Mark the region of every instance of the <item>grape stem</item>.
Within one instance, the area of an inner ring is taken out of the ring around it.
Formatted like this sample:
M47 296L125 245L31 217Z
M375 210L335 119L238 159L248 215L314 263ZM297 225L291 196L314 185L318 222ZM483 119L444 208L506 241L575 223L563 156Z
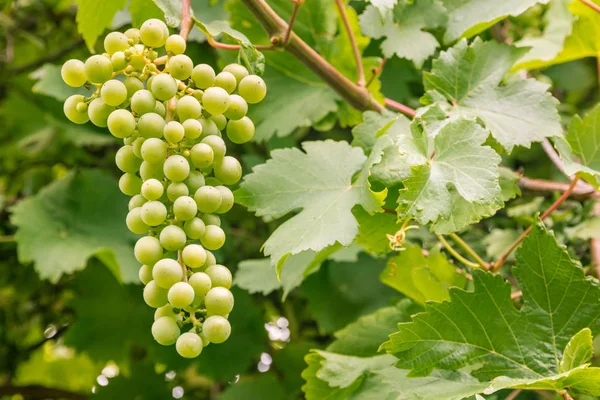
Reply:
M299 8L304 2L304 0L293 0L291 1L295 4L294 5L288 24L283 40L281 44L282 46L286 46L289 42L291 35L294 23L296 19Z
M477 252L470 247L466 242L455 233L451 233L449 236L464 250L484 269L487 270L490 268L490 265L479 256Z
M182 250L178 250L178 255L177 260L180 265L181 265L183 273L183 281L186 282L188 281L187 270L187 269L182 259Z
M413 109L407 106L388 98L385 98L385 104L386 106L397 110L404 114L414 118L416 115L416 111Z
M355 60L357 72L357 85L362 86L366 86L366 83L362 59L354 34L346 13L345 7L342 0L336 0L336 4L342 21L349 38ZM291 15L294 17L294 14Z
M579 1L592 9L597 12L600 13L600 6L594 3L590 0L581 0Z
M182 0L182 4L181 21L180 35L187 41L190 32L192 27L191 8L191 0Z
M365 85L367 87L369 87L375 80L377 78L382 74L384 66L387 61L387 58L383 58L379 66L377 67L372 67L372 75Z
M439 240L451 255L456 259L465 265L472 268L480 268L480 265L471 261L468 260L455 250L446 240L443 236L439 235L437 235L438 240Z

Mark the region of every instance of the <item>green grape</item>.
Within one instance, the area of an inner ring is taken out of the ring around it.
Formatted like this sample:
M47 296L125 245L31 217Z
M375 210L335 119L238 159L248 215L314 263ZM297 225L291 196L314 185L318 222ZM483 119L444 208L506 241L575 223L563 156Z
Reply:
M104 42L104 48L106 52L110 55L114 54L115 52L127 50L130 46L129 45L129 38L125 34L118 32L111 32L105 37Z
M137 91L132 95L131 100L131 110L139 116L144 114L153 112L156 104L156 100L153 94L148 90L143 89Z
M223 70L224 72L228 72L234 75L238 84L244 77L248 76L249 72L248 71L245 67L241 65L236 63L232 63L224 67Z
M229 72L223 71L218 74L215 79L215 86L220 87L226 90L229 94L233 92L236 88L237 84L237 80L233 74Z
M229 93L224 89L220 87L211 87L205 90L202 100L202 104L205 110L211 114L221 114L226 111L229 105Z
M118 150L115 157L116 164L119 169L124 172L134 173L138 171L141 164L141 160L135 156L132 145L125 145Z
M85 66L83 62L79 60L74 59L70 59L64 63L61 69L61 76L64 82L68 85L72 87L79 87L84 86L88 79L85 71Z
M183 54L178 54L180 55L175 55L169 58L168 65L168 70L171 76L176 79L183 80L190 78L194 66L192 60L188 56Z
M190 119L195 120L199 118L202 114L202 108L198 100L192 96L186 95L181 98L177 101L176 108L176 112L178 116L180 121L185 121Z
M149 112L144 114L139 118L137 128L141 137L148 138L161 138L166 124L164 118L157 113L153 112Z
M163 166L163 170L166 177L170 180L174 182L180 182L185 180L188 176L190 171L190 167L189 163L183 156L177 155L172 155L167 158Z
M163 169L161 164L155 164L144 161L140 167L140 176L144 181L146 180L153 179L162 180L164 177Z
M197 88L204 89L208 88L214 85L215 79L215 71L210 65L206 64L199 64L193 68L191 76L192 80Z
M221 221L219 216L212 214L204 214L201 219L205 224L206 225L214 225L219 226L221 225Z
M221 316L214 315L209 317L204 321L203 325L203 329L202 333L210 342L218 344L226 341L229 337L231 333L231 326L228 320Z
M229 106L227 110L224 114L225 117L231 120L238 120L243 118L246 114L248 110L248 105L246 101L240 96L235 94L231 94L229 98L230 102Z
M128 64L127 61L126 57L123 51L118 51L113 54L112 53L111 59L110 59L113 66L113 71L116 72L121 71L126 68Z
M182 320L182 316L178 313L176 312L174 307L169 304L167 304L163 306L156 309L154 315L154 320L156 320L162 317L168 317L176 319L178 321Z
M185 247L182 252L182 258L185 264L191 268L199 268L206 263L206 252L202 246L195 244L190 244Z
M254 136L255 131L255 127L251 119L245 116L238 120L231 120L228 122L226 132L229 139L234 143L238 144L242 144L247 142L251 140Z
M225 316L230 313L234 306L234 299L232 294L227 288L221 287L214 287L214 284L211 289L206 295L204 301L208 314L209 315L216 315Z
M76 105L76 110L79 112L86 112L88 109L88 104L84 101L85 102L81 102Z
M103 83L112 78L113 71L113 67L111 61L106 57L102 55L94 55L85 60L84 66L85 74L90 82L100 84L98 83Z
M233 185L238 182L241 178L242 174L242 170L241 165L238 160L230 156L226 156L218 162L215 162L214 166L214 170L215 176L219 181L226 185Z
M214 186L220 192L222 201L220 206L215 212L219 214L223 214L228 212L233 207L234 203L234 196L232 191L228 188L224 186Z
M218 129L220 131L226 128L227 124L227 118L222 114L216 114L218 115L213 115L209 118L214 122Z
M83 124L90 120L89 118L87 110L82 111L78 111L78 105L84 103L84 96L80 95L72 95L65 101L63 109L66 117L72 122L78 124Z
M96 98L89 104L87 112L90 120L95 125L99 127L107 127L109 115L116 109L115 108L106 104L101 98Z
M222 247L225 242L225 234L223 230L219 226L215 225L207 225L204 233L201 238L201 242L204 247L210 250L217 250Z
M141 150L141 148L145 140L143 137L139 137L135 139L131 145L132 146L132 150L134 154L137 158L142 159Z
M158 286L155 281L150 281L145 287L143 291L143 298L147 305L153 308L157 308L162 307L168 303L168 299L167 297L168 291Z
M214 156L214 152L212 147L205 143L200 143L193 146L190 150L190 157L192 161L197 168L207 168L213 164Z
M226 152L226 147L225 143L222 138L212 135L214 136L208 136L202 139L201 143L208 144L212 148L214 155L214 160L220 160L225 156Z
M192 96L197 99L197 100L201 102L203 97L204 91L199 89L197 89L192 92Z
M141 216L141 209L142 208L138 207L133 209L127 214L126 219L126 224L128 228L132 233L139 234L144 234L149 230L149 226L142 221Z
M128 204L128 210L130 211L135 208L140 207L144 204L146 203L146 199L140 194L137 194L131 198Z
M205 178L203 174L201 172L197 171L191 171L189 177L188 175L188 179L184 182L188 187L191 193L195 193L199 188L205 185Z
M166 346L176 343L177 339L180 335L180 330L176 320L174 318L166 317L162 317L153 322L151 330L152 334L155 340L161 345Z
M102 99L107 105L112 106L118 106L127 100L127 89L125 85L120 81L112 79L105 82L102 87L100 93Z
M185 39L181 36L177 34L173 34L168 37L166 41L165 47L166 51L175 54L175 55L184 53L186 49L186 43Z
M107 125L109 130L112 135L118 138L125 138L131 135L134 131L136 127L136 122L134 117L131 112L125 109L117 109L112 112L109 116L107 121Z
M211 186L203 186L196 191L194 195L194 200L196 201L199 211L203 213L211 213L216 211L220 206L222 201L220 192L215 188Z
M199 239L204 233L205 229L205 225L203 221L199 218L196 217L184 223L184 230L188 238L195 240Z
M188 196L181 196L176 199L173 204L173 212L176 218L181 221L186 221L190 220L196 216L197 212L197 206L193 198Z
M123 33L128 37L128 39L132 40L134 44L140 43L139 42L140 38L140 34L139 29L135 28L131 28L127 30Z
M232 282L232 275L229 269L222 265L216 264L208 267L204 272L210 277L213 287L223 287L227 289L231 288Z
M176 121L169 121L165 126L163 130L163 134L166 140L171 143L177 143L183 140L185 133L184 128L182 124Z
M167 257L156 262L153 267L153 278L157 285L162 288L168 289L174 284L182 280L183 276L183 271L181 265L176 261Z
M169 289L168 294L168 300L170 304L174 307L178 308L182 308L187 307L193 303L194 297L194 291L192 287L189 283L185 282L177 282Z
M124 173L119 180L119 188L123 194L129 196L133 196L140 193L142 184L142 180L134 174L130 173Z
M171 182L167 188L167 198L171 201L173 202L177 199L182 196L188 196L189 194L189 190L186 184L182 182Z
M164 189L162 182L156 179L152 178L144 181L141 188L141 193L147 200L152 201L157 200L163 195Z
M138 276L141 282L145 285L152 281L152 269L150 266L146 265L142 265L140 269L139 270Z
M212 284L209 276L201 271L196 273L192 274L188 280L188 282L192 287L194 291L196 299L202 300L210 290L212 288Z
M191 332L186 332L180 335L176 342L176 350L179 355L185 358L194 358L200 355L204 346L203 342L199 335L195 333Z
M166 109L163 103L157 100L154 112L164 118L165 118L166 114Z
M157 99L164 101L171 99L176 94L177 90L177 82L168 74L161 74L154 76L152 83L152 92Z
M239 84L238 89L239 94L250 104L254 104L258 103L262 101L266 95L267 89L264 81L259 77L255 75L249 75L243 78Z
M142 206L141 215L142 220L149 226L157 226L162 224L166 219L167 214L167 210L164 204L159 201L148 201Z
M159 164L165 161L167 153L167 146L165 142L157 138L153 137L145 140L141 147L141 154L143 159L148 162L154 164Z
M220 133L218 128L216 124L212 119L208 118L200 118L199 121L201 123L202 129L203 130L202 137L207 137L212 135L216 136L220 136Z
M142 42L145 45L149 47L156 48L162 47L166 42L168 35L168 29L165 24L161 21L153 18L148 20L144 22L140 28L139 33L140 38Z
M123 82L127 90L127 97L130 98L134 95L133 94L140 90L144 90L143 82L137 78L133 77L127 77Z
M196 139L202 135L203 129L201 123L196 119L186 119L182 124L184 128L184 132L185 138L192 140Z
M186 235L182 228L176 225L169 225L162 230L159 236L160 242L163 248L170 251L174 251L180 249L185 245L186 241Z
M136 243L134 249L134 253L135 257L140 264L154 265L162 256L163 250L158 239L154 237L150 236L146 236L139 239Z
M207 260L204 266L204 267L208 267L216 264L216 258L212 252L208 251L206 251L207 255Z

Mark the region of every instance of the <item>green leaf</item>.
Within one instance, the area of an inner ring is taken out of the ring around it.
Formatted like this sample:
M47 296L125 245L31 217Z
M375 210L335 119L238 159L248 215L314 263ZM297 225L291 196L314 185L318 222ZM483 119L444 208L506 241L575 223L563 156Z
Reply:
M481 218L481 209L485 209L483 216L487 215L487 209L499 209L502 204L498 165L501 159L491 147L481 145L486 141L487 132L473 121L462 118L448 121L433 140L414 123L412 137L399 137L398 148L406 154L405 159L412 167L412 176L403 181L405 188L401 190L398 200L398 214L402 219L411 218L424 225L431 221L441 225L432 228L437 233L445 233L464 227L463 221L471 222ZM445 229L448 224L443 221L461 218L461 223L452 223L451 229ZM433 157L428 156L433 151Z
M495 42L484 42L476 38L470 46L463 40L447 51L441 53L438 59L434 60L431 72L424 74L424 84L428 94L422 99L427 103L443 104L439 101L442 96L453 106L445 105L447 114L451 116L466 116L480 119L498 142L510 153L515 146L530 147L531 143L539 141L546 137L560 135L562 129L556 107L557 101L547 90L549 86L533 79L515 79L503 86L499 86L503 77L518 58L524 54L524 49L519 49Z
M385 213L379 213L371 215L359 207L352 211L359 224L359 233L355 240L356 243L363 246L366 252L376 255L388 254L392 251L389 240L386 235L393 235L401 228L402 222L398 223L398 219L395 214Z
M39 193L20 202L13 208L12 221L18 228L16 235L19 259L23 263L33 262L36 270L41 278L56 282L65 274L69 274L85 268L90 257L97 257L105 263L117 278L125 282L137 282L139 265L132 254L136 236L130 233L124 223L127 211L127 198L119 192L115 180L97 171L85 170L80 172L73 172L42 189Z
M570 340L565 349L559 365L559 372L562 373L577 368L592 359L594 353L592 331L588 328L584 328Z
M391 11L398 2L398 0L371 0L370 3L379 10L382 16L386 15L388 13L387 12Z
M565 231L570 238L576 238L584 240L588 240L594 238L600 238L600 217L593 217L585 220L579 224L574 226L570 228L566 228Z
M82 35L90 51L94 53L94 46L99 36L103 33L105 29L110 27L114 17L117 12L125 7L127 0L105 0L101 1L93 0L78 0L79 5L76 18L78 30Z
M155 6L157 6L164 15L164 19L169 26L174 28L178 28L181 24L181 20L182 0L152 0ZM194 14L192 8L190 12L193 17Z
M406 118L394 113L385 111L381 113L373 111L367 111L363 113L363 122L352 129L352 133L353 137L352 146L360 147L364 150L366 154L370 154L378 137L385 133L388 129L396 120Z
M360 17L360 25L364 34L375 39L385 38L381 44L381 49L384 56L390 58L395 55L413 61L416 66L420 67L428 57L432 55L439 46L437 39L430 33L424 30L443 26L447 19L445 9L438 0L417 0L413 2L402 2L397 4L391 13L382 14L375 6L368 6Z
M474 292L467 292L457 289L450 289L450 302L426 304L426 313L416 315L411 323L399 324L399 331L389 336L390 340L382 345L385 350L399 358L398 367L410 369L413 376L427 375L434 369L456 370L469 367L473 376L479 379L491 381L484 393L488 394L505 387L556 390L571 388L593 395L600 395L599 369L585 366L560 374L559 369L564 350L575 334L587 327L597 328L600 321L600 289L597 282L586 278L582 269L541 225L536 225L517 253L517 266L512 270L523 292L524 307L517 311L510 298L511 286L502 276L477 270L473 271Z
M368 180L368 171L373 163L377 161L377 154L372 154L368 160L360 149L350 147L347 142L336 142L329 140L318 142L303 142L305 153L297 149L276 150L271 153L272 159L254 168L252 173L246 176L240 188L236 193L236 200L258 216L276 218L280 218L297 209L303 209L277 228L264 245L264 252L276 264L285 254L296 254L306 250L319 251L338 242L344 246L350 245L358 233L358 224L351 211L354 206L360 205L367 211L372 213L379 211L385 193L375 193L370 190ZM353 182L352 177L360 171L359 175Z
M257 378L250 380L242 380L228 387L218 398L222 400L245 400L250 399L273 400L283 400L288 399L285 389L272 373L263 373Z
M134 27L138 28L147 20L153 18L164 20L165 13L158 7L154 1L142 0L131 0L128 9L131 16L131 22ZM181 14L181 11L178 13Z
M35 71L30 74L30 78L36 80L36 82L31 89L33 93L48 96L54 98L59 101L65 101L70 96L74 94L80 94L88 97L92 92L83 87L81 88L74 88L67 85L63 82L61 75L61 66L47 63Z
M415 245L405 245L406 249L400 252L389 260L385 270L381 272L380 278L383 283L395 289L419 303L423 304L429 301L441 302L449 299L449 287L465 288L467 281L464 274L458 274L455 266L448 261L444 255L439 252L431 252L428 257L424 256L420 247Z
M463 37L471 37L485 30L497 22L509 16L517 16L521 14L531 7L539 3L546 4L550 0L509 0L499 3L494 0L442 0L449 14L449 18L444 39L445 43L449 43Z
M504 252L520 235L519 231L512 229L499 229L495 228L483 239L483 243L486 247L486 253L489 258L496 259L500 257ZM514 252L509 255L507 260L514 261Z

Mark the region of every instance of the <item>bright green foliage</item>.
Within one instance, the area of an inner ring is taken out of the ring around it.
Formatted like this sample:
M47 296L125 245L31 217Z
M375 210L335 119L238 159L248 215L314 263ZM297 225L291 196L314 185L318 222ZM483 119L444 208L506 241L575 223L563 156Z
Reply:
M79 5L77 15L77 20L78 30L84 38L89 49L92 50L98 38L106 28L110 27L112 21L117 11L125 7L127 0L104 0L101 2L94 0L78 0Z
M364 246L366 252L377 255L390 253L392 250L386 236L395 234L401 227L402 223L398 222L397 216L389 213L379 213L371 215L362 208L354 208L353 213L359 224L359 233L355 240L357 244Z
M559 365L559 372L566 372L585 364L590 361L594 354L592 331L588 328L584 328L570 340L565 349Z
M242 381L224 391L220 398L223 400L242 400L258 398L266 400L284 400L289 398L286 394L286 392L279 381L272 374L262 374L257 378L252 380Z

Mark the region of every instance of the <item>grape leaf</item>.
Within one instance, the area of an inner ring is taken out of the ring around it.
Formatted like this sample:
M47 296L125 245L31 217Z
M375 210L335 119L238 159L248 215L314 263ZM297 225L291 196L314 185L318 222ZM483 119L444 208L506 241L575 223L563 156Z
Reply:
M398 0L371 0L370 3L379 10L383 18L389 11L391 11L398 2Z
M395 289L419 303L423 304L428 301L442 302L449 299L448 289L452 286L464 288L467 281L464 273L457 273L456 267L448 261L444 255L439 252L431 252L428 257L424 256L420 247L415 245L405 245L406 249L400 252L389 260L385 270L381 272L380 278L383 283Z
M449 14L449 17L444 38L445 43L449 43L463 37L471 37L485 30L500 20L510 16L516 16L521 14L531 7L539 3L546 4L550 0L509 0L499 3L494 0L443 0L443 3Z
M371 215L362 208L358 207L353 210L353 214L356 218L359 224L359 233L354 242L363 246L366 252L376 255L380 255L387 254L392 251L389 240L386 235L393 235L402 227L402 222L399 223L396 215L388 213L379 213Z
M399 119L404 119L408 121L405 117L399 115L391 112L385 111L381 113L373 111L367 111L363 113L363 122L352 129L353 140L352 143L353 146L360 147L364 150L366 154L370 154L377 140L377 138L386 132L390 125Z
M140 0L131 0L128 9L131 16L131 20L132 26L138 28L147 20L153 18L160 19L164 19L165 14L155 3L154 1ZM181 11L178 13L181 14Z
M133 255L133 245L137 236L130 233L124 223L127 211L127 198L120 193L114 180L98 171L85 170L80 172L73 172L42 189L39 193L20 202L13 208L12 221L18 228L16 235L19 259L23 263L32 262L41 278L56 282L65 274L69 274L85 268L89 259L95 256L107 265L116 277L127 283L138 281L137 272L139 265Z
M556 107L557 101L547 90L549 86L532 79L518 79L499 87L502 78L517 59L524 55L524 49L519 49L495 42L484 42L477 38L470 46L463 40L447 51L441 53L439 58L433 62L432 71L424 73L424 84L428 94L421 100L428 104L441 104L439 99L443 96L453 107L447 107L447 114L454 116L458 115L479 118L497 141L510 153L516 145L528 147L533 143L547 137L559 135L562 129Z
M588 328L584 328L574 336L569 342L566 347L559 365L559 372L565 372L583 365L592 359L594 353L592 331Z
M368 179L368 172L372 164L377 162L380 155L375 152L367 159L361 149L353 148L346 142L336 142L328 140L317 142L303 142L305 152L295 149L274 150L271 154L272 158L267 163L254 167L253 172L247 175L235 195L237 202L247 207L258 216L280 218L296 209L303 209L298 214L290 218L276 229L264 245L264 252L275 263L288 254L296 254L305 250L319 251L338 242L344 246L350 245L358 232L358 224L350 210L358 204L371 213L379 211L385 193L375 193L370 190ZM358 177L352 181L353 175L360 171Z
M105 0L101 1L93 0L78 0L78 7L76 19L79 33L81 33L90 51L94 53L94 46L99 36L103 33L106 28L110 27L114 17L117 12L125 7L127 0Z
M469 293L459 289L450 289L450 302L426 304L425 313L416 315L411 323L399 324L398 329L382 347L399 359L397 367L410 369L412 377L428 375L433 369L456 370L469 367L473 376L479 379L491 381L484 393L488 394L505 387L555 390L573 388L592 395L600 395L600 368L589 368L585 364L566 372L560 373L560 361L568 344L580 330L589 327L596 330L600 325L600 289L597 281L587 279L582 269L557 242L555 238L539 223L517 251L517 266L512 270L523 292L524 305L520 311L515 308L510 298L511 286L502 276L477 270L473 271L474 291Z
M242 380L228 387L218 398L222 400L245 400L250 399L273 400L284 400L289 398L286 394L285 390L281 384L272 373L263 373L258 378L250 380Z
M164 15L164 18L166 22L170 27L177 28L181 25L181 20L182 0L152 0L155 6L156 6L161 10ZM194 12L193 8L190 8L190 13L193 18Z
M438 0L417 0L413 2L401 2L394 7L393 12L382 15L379 9L374 6L368 6L360 17L360 25L364 34L375 39L385 38L381 44L381 49L384 56L390 59L393 55L413 61L416 67L420 67L428 57L432 55L439 46L437 39L430 33L423 30L443 26L446 21L446 11Z

